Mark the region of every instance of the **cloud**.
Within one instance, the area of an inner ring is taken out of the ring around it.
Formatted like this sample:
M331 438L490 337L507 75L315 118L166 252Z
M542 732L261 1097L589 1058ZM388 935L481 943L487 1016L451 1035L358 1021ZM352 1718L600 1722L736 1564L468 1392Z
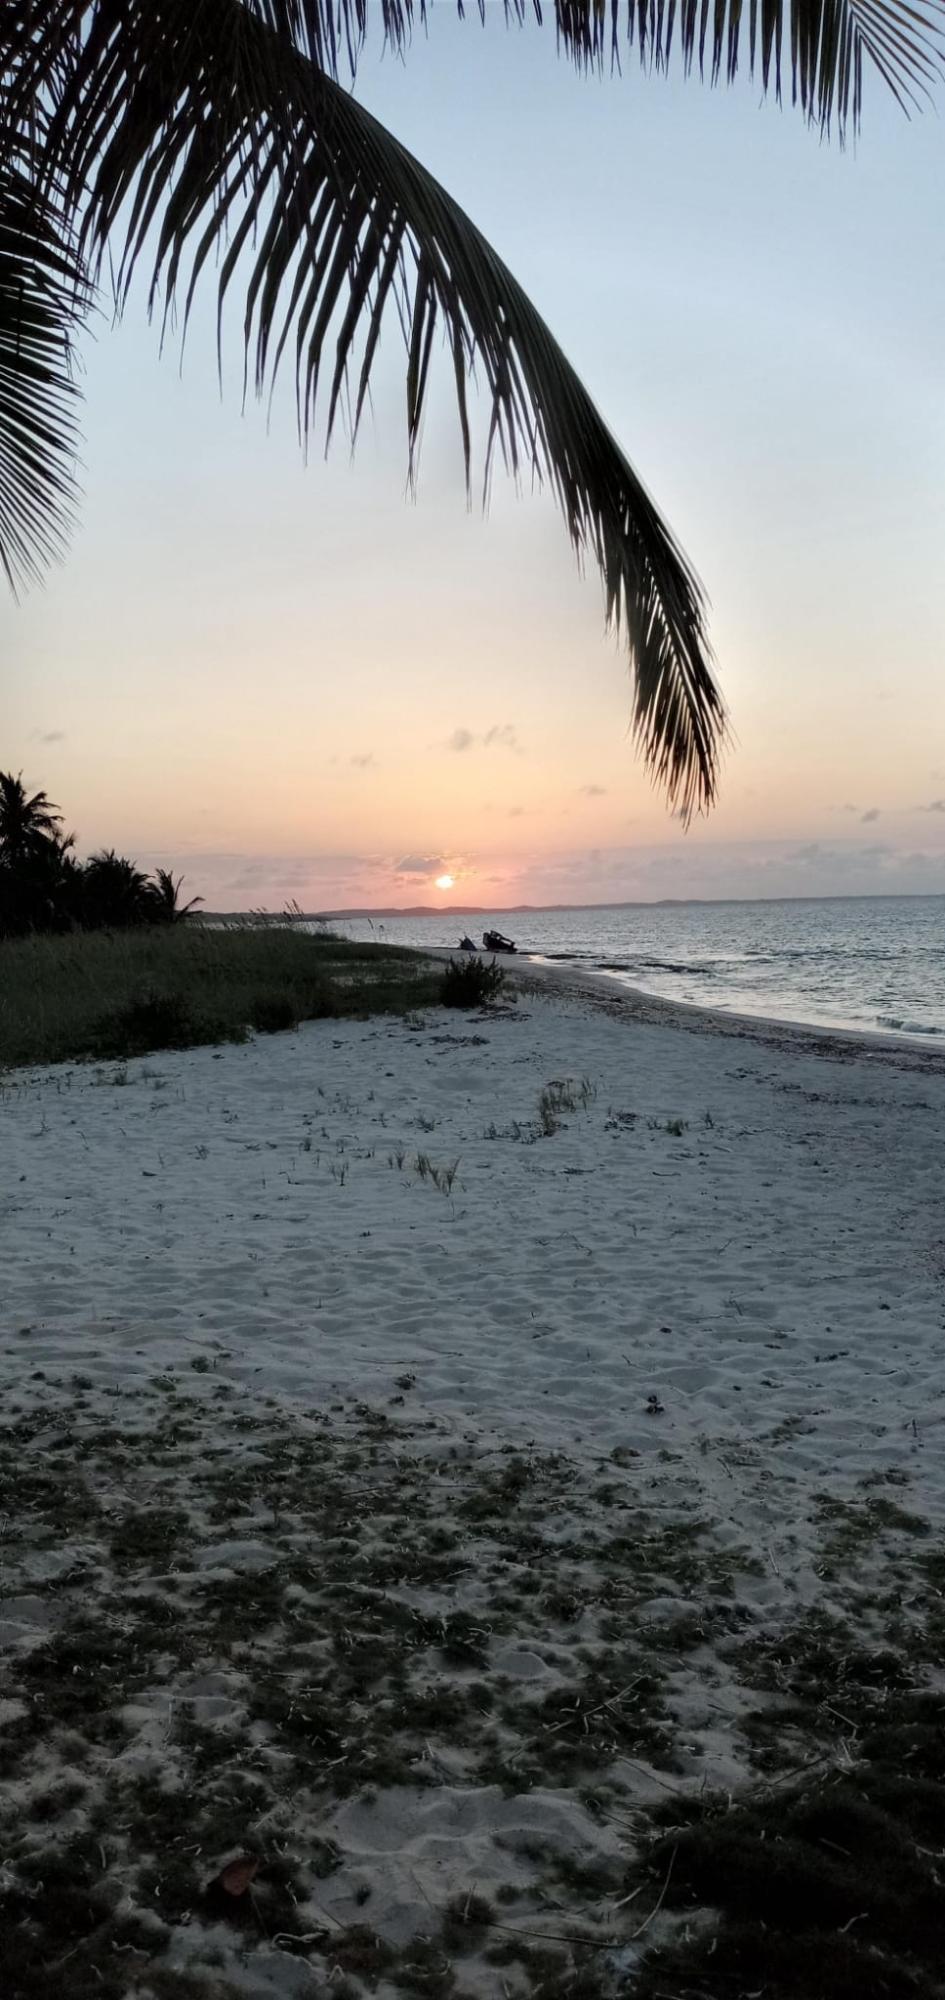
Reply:
M419 876L434 875L444 870L445 864L443 856L421 856L410 854L394 863L395 872L400 875L409 876Z
M505 748L516 754L522 754L522 748L515 729L510 723L492 725L482 733L476 733L465 727L457 727L448 740L447 747L454 752L463 753L474 747L486 748L499 747Z
M806 868L822 866L835 868L856 874L865 865L879 863L895 856L895 850L887 844L858 845L851 842L842 849L832 848L817 841L802 845L785 857L789 863L800 864ZM872 812L867 817L877 817Z
M837 809L845 814L854 815L858 813L860 809L853 803L848 802Z
M860 815L861 823L866 824L872 823L878 820L880 816L880 809L873 807L865 811Z
M580 795L590 798L602 797L606 795L606 788L594 783L590 783L579 787Z
M516 805L508 808L508 817L513 818L524 816L525 809L520 805Z
M352 766L363 770L373 767L375 764L374 754L371 752L352 755L349 761Z
M926 806L922 810L928 813L941 814L945 814L945 798L939 798L932 801Z
M47 731L32 730L31 739L44 744L54 744L65 740L66 732L58 729Z
M514 727L509 724L491 726L485 733L482 740L484 747L491 747L495 745L507 748L518 754L521 748Z

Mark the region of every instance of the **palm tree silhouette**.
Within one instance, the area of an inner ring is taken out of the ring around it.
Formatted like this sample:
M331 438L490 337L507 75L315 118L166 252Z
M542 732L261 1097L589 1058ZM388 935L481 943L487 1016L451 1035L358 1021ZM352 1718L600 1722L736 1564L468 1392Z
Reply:
M180 900L180 893L183 883L183 877L174 878L172 871L157 867L153 882L148 884L147 893L150 917L156 922L181 922L203 899L199 895L182 904Z
M62 815L43 789L29 797L22 780L22 774L0 773L0 864L14 869L44 854L50 848L71 843L63 843L59 832L62 822Z
M131 861L112 850L104 850L88 859L81 871L81 891L82 923L89 928L125 928L147 921L149 910L149 885L146 877Z
M409 464L414 469L437 324L444 330L452 360L468 483L472 448L466 384L475 366L491 404L484 475L497 451L513 471L528 469L552 487L578 558L589 555L602 571L608 620L624 637L633 676L633 725L647 765L683 818L714 799L725 720L706 632L704 596L692 569L542 318L480 231L429 172L341 84L354 76L372 12L363 0L23 0L2 0L0 33L0 558L12 583L34 574L60 548L73 509L76 406L72 351L104 263L114 270L119 311L141 258L152 261L150 300L166 324L179 303L185 323L200 278L216 264L220 310L241 273L247 370L260 394L270 385L284 351L294 354L302 431L309 433L321 376L327 376L327 432L344 403L358 429L385 315L400 321L406 343ZM584 68L619 53L622 21L646 68L663 68L676 48L684 64L732 80L743 58L764 88L782 92L782 47L788 48L792 96L822 132L858 125L867 62L906 106L916 103L940 73L945 0L758 0L680 0L545 0L563 53ZM403 53L430 0L380 0L386 42ZM504 0L507 18L542 17L541 0Z

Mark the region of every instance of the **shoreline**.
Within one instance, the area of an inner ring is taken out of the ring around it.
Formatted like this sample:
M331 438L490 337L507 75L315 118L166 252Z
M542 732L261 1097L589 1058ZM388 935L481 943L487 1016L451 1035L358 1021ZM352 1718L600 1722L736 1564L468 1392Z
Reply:
M494 957L508 977L527 987L529 980L542 990L581 994L598 1002L604 999L640 1023L736 1037L783 1047L796 1045L800 1053L863 1055L871 1059L918 1056L918 1063L903 1062L903 1068L928 1068L932 1073L945 1075L945 1046L931 1046L919 1035L797 1021L784 1017L747 1013L671 998L623 982L621 976L599 970L517 954L513 956L479 953L483 957ZM454 947L407 947L421 956L443 962L463 957Z

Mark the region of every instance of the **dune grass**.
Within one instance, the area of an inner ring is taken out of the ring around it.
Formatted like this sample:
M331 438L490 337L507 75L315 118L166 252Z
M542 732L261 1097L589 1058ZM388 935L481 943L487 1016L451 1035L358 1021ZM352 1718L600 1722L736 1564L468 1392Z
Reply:
M124 1058L154 1049L243 1040L251 1028L263 1033L290 1028L307 1019L405 1011L438 1001L443 972L410 951L304 932L292 926L189 923L172 927L24 938L0 943L0 1068L84 1058Z

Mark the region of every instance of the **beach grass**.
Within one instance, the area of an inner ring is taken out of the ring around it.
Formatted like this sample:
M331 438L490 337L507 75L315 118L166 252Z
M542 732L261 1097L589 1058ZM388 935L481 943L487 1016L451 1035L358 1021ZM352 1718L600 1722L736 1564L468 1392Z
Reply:
M306 1019L408 1012L438 1001L443 972L410 951L304 932L291 925L191 924L17 939L0 944L0 1068L54 1063L84 1058L121 1059L155 1050L245 1039L248 1033L290 1029Z

